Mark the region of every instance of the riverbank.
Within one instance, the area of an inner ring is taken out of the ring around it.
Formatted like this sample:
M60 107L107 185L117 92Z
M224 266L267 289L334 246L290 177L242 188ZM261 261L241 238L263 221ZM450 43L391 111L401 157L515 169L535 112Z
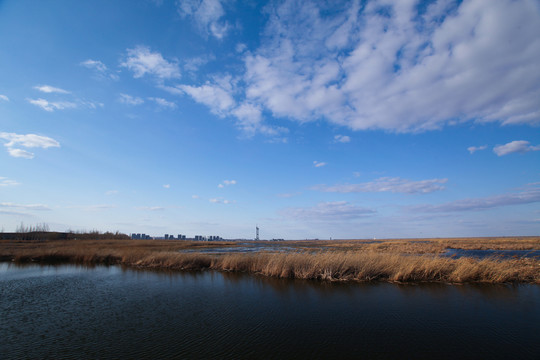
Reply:
M438 282L453 283L483 282L488 283L540 283L540 260L536 258L514 258L506 259L493 257L484 259L443 257L438 255L450 248L475 249L540 250L540 237L520 238L423 239L356 240L314 241L288 241L283 243L287 251L251 253L203 253L204 249L237 247L240 243L230 242L203 242L144 240L44 240L0 240L0 261L60 263L120 265L145 269L235 271L274 277L336 281Z

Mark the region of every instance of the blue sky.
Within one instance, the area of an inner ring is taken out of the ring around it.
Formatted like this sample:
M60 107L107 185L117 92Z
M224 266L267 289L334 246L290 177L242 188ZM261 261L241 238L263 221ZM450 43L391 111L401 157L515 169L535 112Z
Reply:
M0 2L0 226L11 232L20 224L47 223L52 230L89 230L135 232L161 236L166 233L218 235L229 238L253 238L258 223L262 238L342 238L525 235L540 235L540 4L537 0L399 1L235 1L231 0L47 1L5 0Z

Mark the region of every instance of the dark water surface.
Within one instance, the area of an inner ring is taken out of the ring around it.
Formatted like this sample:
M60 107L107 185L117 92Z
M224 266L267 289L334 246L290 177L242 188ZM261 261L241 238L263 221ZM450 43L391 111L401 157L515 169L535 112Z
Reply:
M86 359L90 358L115 359L119 358L146 359L164 358L243 359L273 358L278 359L486 359L540 359L540 285L453 286L441 284L419 285L370 284L341 284L271 279L253 276L213 272L183 273L146 272L123 269L119 267L33 266L19 267L0 262L0 359L38 358Z
M462 257L471 257L479 259L488 258L492 257L495 258L533 258L540 259L540 250L494 250L490 249L482 250L451 249L448 249L442 256L459 258Z

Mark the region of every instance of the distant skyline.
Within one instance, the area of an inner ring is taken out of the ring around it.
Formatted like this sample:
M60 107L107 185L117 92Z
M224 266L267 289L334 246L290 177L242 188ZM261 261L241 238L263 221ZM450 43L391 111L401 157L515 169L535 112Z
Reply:
M535 0L343 1L232 1L222 0L48 1L6 0L0 2L0 229L13 232L17 226L45 223L54 231L79 230L120 231L125 233L218 235L227 238L253 238L258 223L261 239L432 237L540 235L540 2Z

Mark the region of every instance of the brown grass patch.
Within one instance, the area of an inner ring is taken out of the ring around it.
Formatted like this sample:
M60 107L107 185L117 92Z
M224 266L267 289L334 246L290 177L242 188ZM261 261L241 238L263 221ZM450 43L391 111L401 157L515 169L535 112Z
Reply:
M237 271L281 278L315 279L333 281L448 282L452 283L481 282L497 283L508 282L540 283L540 262L536 259L488 259L478 260L470 258L453 259L435 255L449 247L469 249L482 249L489 244L491 249L540 249L540 237L533 238L495 239L423 239L421 243L408 240L387 240L377 243L369 243L358 240L352 241L284 242L284 246L298 248L297 252L209 254L180 252L181 250L236 246L237 243L218 242L214 243L202 242L148 240L78 240L48 241L12 241L0 240L0 260L11 261L66 262L84 264L118 264L137 268L183 270L198 270L211 269L223 271Z

